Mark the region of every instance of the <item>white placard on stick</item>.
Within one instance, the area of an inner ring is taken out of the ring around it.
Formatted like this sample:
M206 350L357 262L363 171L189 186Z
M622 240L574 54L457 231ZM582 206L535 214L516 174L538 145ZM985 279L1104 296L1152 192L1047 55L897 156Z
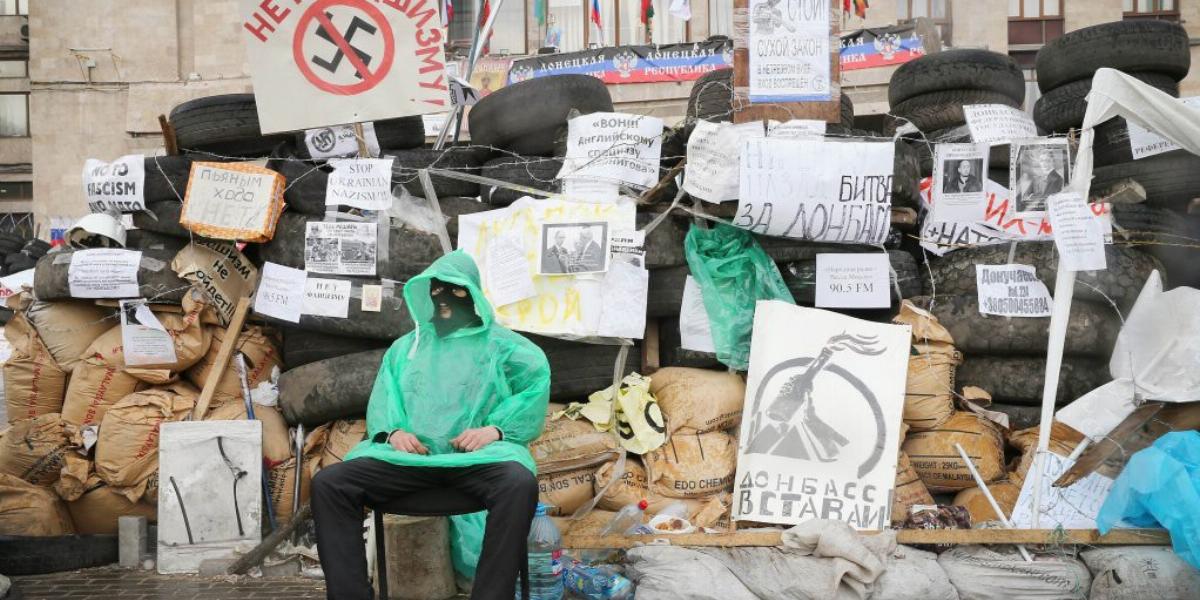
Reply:
M141 251L117 249L88 249L72 252L68 269L68 282L70 295L75 298L134 298L139 297L138 271L142 255Z
M144 210L145 156L140 154L122 156L113 162L106 162L96 159L87 158L83 171L83 182L89 210L94 213L111 212L131 212Z
M1172 142L1128 119L1126 123L1128 134L1128 139L1133 159L1137 160L1167 152L1180 149L1180 147ZM1180 103L1200 113L1200 95L1178 99Z
M1060 267L1075 271L1103 270L1107 267L1104 246L1104 223L1101 218L1093 214L1080 194L1073 192L1065 192L1050 196L1048 203L1048 210L1054 233L1055 244L1060 256Z
M347 318L352 287L352 281L326 278L308 277L305 283L303 306L303 314L324 317Z
M1046 286L1037 276L1035 267L1027 265L1009 264L1005 265L976 265L977 293L980 314L1013 317L1047 317L1051 315L1052 307L1052 298Z
M1053 487L1053 483L1073 464L1065 458L1048 451L1041 454L1045 467L1042 478L1039 502L1040 510L1037 528L1050 530L1061 529L1095 529L1098 514L1113 485L1113 480L1098 473L1092 473L1066 488ZM1011 520L1015 528L1033 528L1033 499L1034 483L1037 479L1033 470L1035 464L1025 477Z
M832 142L767 138L744 140L740 160L740 187L738 213L732 224L756 233L816 241L871 244L883 243L890 229L894 143Z
M345 205L365 210L383 211L389 209L393 202L391 177L394 158L389 157L380 159L335 159L327 162L335 169L329 176L327 182L325 204L329 206Z
M841 308L890 308L890 263L888 253L818 254L816 258L815 303L816 307Z
M687 160L685 167L684 189L687 193L704 201L716 203L738 199L739 188L739 155L743 139L765 137L761 123L755 122L736 125L728 123L714 123L702 120L697 122L687 145Z
M357 157L360 152L360 148L354 126L350 125L336 125L306 130L304 137L305 145L311 158L316 159L345 158ZM371 157L376 157L380 155L381 149L375 132L374 123L368 122L362 124L363 140Z
M822 310L795 306L782 301L759 301L756 307L733 500L734 519L791 525L822 518L842 521L858 530L880 530L889 527L910 343L909 326L875 323Z
M261 277L254 304L254 309L256 313L295 323L299 322L304 306L307 273L301 269L295 269L267 261L262 268Z
M120 321L125 364L129 366L172 364L178 361L173 338L149 308L145 299L120 301Z
M583 115L569 120L567 148L559 178L582 178L621 182L633 186L650 187L657 183L659 177L663 124L661 118L630 114L609 112Z
M1022 110L1003 104L978 104L962 106L973 143L996 145L1009 145L1012 140L1025 139L1037 137L1037 129L1030 115Z
M306 224L305 253L305 270L312 273L354 275L376 275L378 236L378 223L344 222L323 222L311 221Z
M788 4L770 0L749 0L749 98L752 103L774 103L828 101L831 94L831 35L830 22L831 12L829 0L809 0Z
M936 221L972 223L983 213L985 201L984 182L987 178L986 169L989 153L988 146L983 144L936 144L934 154L933 217Z

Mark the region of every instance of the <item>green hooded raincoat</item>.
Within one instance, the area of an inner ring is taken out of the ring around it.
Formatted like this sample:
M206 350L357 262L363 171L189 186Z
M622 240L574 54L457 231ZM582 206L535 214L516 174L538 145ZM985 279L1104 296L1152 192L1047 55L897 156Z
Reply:
M367 438L348 453L345 460L368 457L403 466L461 467L515 460L536 473L535 464L527 447L542 431L549 397L550 371L544 353L528 339L495 323L493 311L481 290L479 270L470 256L459 250L443 256L404 286L403 295L416 324L415 329L397 340L384 355L367 408ZM433 328L434 306L429 294L431 278L468 288L481 323L440 337ZM474 452L458 452L448 442L465 429L496 425L504 438ZM412 433L429 449L429 455L410 454L394 449L387 442L373 443L376 434L399 429Z

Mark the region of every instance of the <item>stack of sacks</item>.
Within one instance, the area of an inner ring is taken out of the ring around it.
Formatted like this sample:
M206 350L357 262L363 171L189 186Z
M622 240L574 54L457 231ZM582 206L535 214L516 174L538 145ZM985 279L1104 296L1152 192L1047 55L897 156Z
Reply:
M320 461L320 467L324 468L343 461L346 454L366 437L366 419L359 419L349 420L343 419L331 423L327 439L323 446Z
M4 334L12 349L12 354L3 367L5 400L7 418L9 423L53 413L57 414L61 412L67 384L68 372L55 358L27 315L29 307L34 304L31 293L25 292L9 298L8 305L15 313L4 329Z
M552 415L564 408L553 404L549 407L543 434L528 446L537 466L540 501L549 506L551 515L569 515L594 498L593 484L597 467L616 460L619 455L619 445L614 435L608 432L597 431L594 425L588 420L553 419Z
M236 338L233 357L242 354L246 368L246 375L248 386L253 389L264 381L269 381L274 370L283 368L278 345L268 334L266 328L248 324ZM224 341L225 327L211 326L209 329L211 340L208 350L184 375L197 388L202 389L216 361L217 355ZM231 357L219 379L210 408L220 406L230 401L241 404L242 392L241 380L235 363L235 359Z

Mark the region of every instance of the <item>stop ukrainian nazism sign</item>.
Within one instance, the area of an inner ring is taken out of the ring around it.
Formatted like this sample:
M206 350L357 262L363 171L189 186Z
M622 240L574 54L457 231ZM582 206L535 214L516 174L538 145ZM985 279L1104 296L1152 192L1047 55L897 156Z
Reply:
M450 107L443 51L443 33L437 0L242 0L243 29L263 134L445 111Z

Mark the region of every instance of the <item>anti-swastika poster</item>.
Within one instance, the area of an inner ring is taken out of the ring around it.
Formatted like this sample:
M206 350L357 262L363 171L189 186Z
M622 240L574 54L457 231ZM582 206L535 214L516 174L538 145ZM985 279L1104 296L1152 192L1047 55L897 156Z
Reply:
M242 0L242 35L247 48L262 133L278 132L446 111L449 107L441 18L437 0Z
M756 308L734 490L734 519L792 525L819 518L839 520L859 530L879 530L889 525L906 380L910 330L908 326L875 323L827 311L796 306L778 301L758 301Z

